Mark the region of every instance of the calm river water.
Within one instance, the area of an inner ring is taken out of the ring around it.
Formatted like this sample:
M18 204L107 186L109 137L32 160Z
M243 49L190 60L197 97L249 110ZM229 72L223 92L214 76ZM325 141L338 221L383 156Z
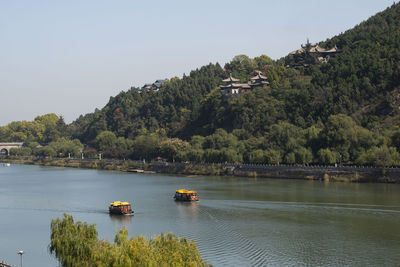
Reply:
M112 241L117 230L124 225L129 231L130 236L140 234L148 237L164 232L172 232L195 240L203 257L215 266L398 266L400 261L400 185L331 183L296 180L229 178L225 177L183 177L154 174L131 174L118 172L18 165L7 167L0 166L0 259L12 264L19 264L18 250L24 250L23 267L58 266L57 262L48 252L51 220L69 212L77 220L96 224L100 238ZM114 200L132 201L135 213L133 217L108 216L107 205ZM200 199L199 203L176 203L172 198L175 190L180 188L193 189L199 191Z

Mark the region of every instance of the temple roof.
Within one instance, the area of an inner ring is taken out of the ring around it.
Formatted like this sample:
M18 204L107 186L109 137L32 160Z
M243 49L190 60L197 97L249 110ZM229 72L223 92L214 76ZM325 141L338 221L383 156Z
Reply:
M334 53L339 52L339 50L336 46L336 44L333 48L329 49L328 50L323 48L318 45L314 45L316 46L312 46L309 50L310 53ZM306 51L307 50L303 47L300 48L300 49L291 52L288 54L294 55L292 54L302 53Z
M232 83L224 86L220 86L221 89L233 89L238 88L249 89L252 87L249 84L245 83L246 84L238 83Z
M293 55L294 54L301 53L305 52L305 49L304 48L300 48L300 49L290 52L289 54Z
M339 50L336 46L328 50L325 50L325 52L333 53L334 52L339 52Z
M234 78L230 75L230 77L221 81L225 82L237 82L241 80Z
M269 79L265 76L261 75L261 73L258 73L258 74L251 78L250 80L253 80L251 81L256 80L265 80Z
M246 84L236 84L238 87L243 88L251 88L249 84L245 83Z
M255 82L250 85L250 86L254 88L255 87L267 85L270 83L266 81L262 81L260 82Z

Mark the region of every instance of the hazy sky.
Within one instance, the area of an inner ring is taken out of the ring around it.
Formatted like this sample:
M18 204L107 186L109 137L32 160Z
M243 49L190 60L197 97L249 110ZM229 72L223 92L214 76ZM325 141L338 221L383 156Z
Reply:
M63 116L68 123L81 115L103 107L111 97L133 86L138 87L158 79L179 76L210 62L224 64L240 53L253 57L265 54L275 59L282 57L296 49L309 38L311 42L321 41L345 31L392 4L394 0L267 0L227 1L223 0L181 1L87 0L49 1L41 0L0 0L0 126L16 120L31 120L38 115L53 113Z

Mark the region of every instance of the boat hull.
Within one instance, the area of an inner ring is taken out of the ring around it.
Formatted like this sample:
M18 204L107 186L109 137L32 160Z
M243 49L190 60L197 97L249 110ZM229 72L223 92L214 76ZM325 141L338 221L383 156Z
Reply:
M199 197L198 196L186 198L187 197L182 197L174 196L175 201L181 201L188 202L195 201L199 201Z
M133 215L134 212L132 211L130 207L124 207L120 206L114 207L116 206L110 206L109 208L109 212L110 214L119 215Z

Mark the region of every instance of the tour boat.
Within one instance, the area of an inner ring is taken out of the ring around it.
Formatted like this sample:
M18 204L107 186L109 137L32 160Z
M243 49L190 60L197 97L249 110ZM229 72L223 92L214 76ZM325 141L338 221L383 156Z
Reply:
M9 163L4 163L3 165L6 167L10 167L12 165Z
M127 202L116 201L111 203L110 204L109 208L109 212L110 214L125 215L133 215L133 212L131 208L131 203Z
M199 200L199 196L196 191L191 191L184 189L179 189L178 191L177 189L174 197L176 201L197 201Z

